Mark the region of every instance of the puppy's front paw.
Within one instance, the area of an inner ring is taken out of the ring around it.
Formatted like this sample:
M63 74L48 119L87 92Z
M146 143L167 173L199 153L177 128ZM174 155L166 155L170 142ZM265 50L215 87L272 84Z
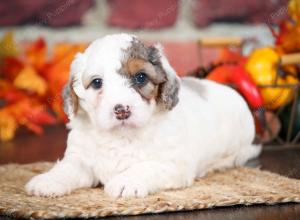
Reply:
M46 174L41 174L32 178L26 185L25 188L26 192L30 195L40 196L47 197L55 197L70 193L70 191L66 185L62 182L56 181L52 176L45 173Z
M145 197L149 192L146 183L142 183L138 178L132 178L128 177L125 175L118 175L113 178L106 184L105 185L104 189L106 193L110 196L115 198L120 197Z

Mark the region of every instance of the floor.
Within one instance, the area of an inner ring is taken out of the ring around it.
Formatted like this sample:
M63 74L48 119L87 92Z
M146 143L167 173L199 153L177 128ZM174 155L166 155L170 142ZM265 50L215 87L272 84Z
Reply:
M300 219L300 204L284 204L286 205L262 206L264 205L254 206L241 206L194 211L173 213L138 216L126 217L111 217L110 220L119 219L123 220L127 219L131 220L142 219L147 220L166 219L178 220L185 219L189 220L194 219L210 220L214 219L233 220L248 220L252 219L259 220L295 220ZM54 161L62 157L64 152L67 133L63 126L58 127L48 127L44 135L39 137L29 135L24 131L18 134L18 138L11 142L5 143L0 143L0 164L11 163L27 163L39 161ZM300 179L300 149L293 148L285 149L272 147L265 149L259 159L255 162L260 164L261 168L267 170L274 172L293 178ZM0 217L0 219L11 220L10 218Z

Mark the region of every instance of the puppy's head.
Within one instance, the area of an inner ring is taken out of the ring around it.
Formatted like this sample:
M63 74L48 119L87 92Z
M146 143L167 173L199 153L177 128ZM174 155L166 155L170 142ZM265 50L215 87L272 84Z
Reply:
M159 45L151 46L146 46L134 36L123 34L117 34L104 37L93 42L86 50L83 54L78 54L72 63L69 83L66 85L64 95L66 112L71 120L75 117L79 117L84 114L88 115L89 120L98 128L108 130L120 127L140 127L146 124L152 115L160 111L169 111L177 104L178 100L179 81L174 70L170 65L162 51L162 49Z

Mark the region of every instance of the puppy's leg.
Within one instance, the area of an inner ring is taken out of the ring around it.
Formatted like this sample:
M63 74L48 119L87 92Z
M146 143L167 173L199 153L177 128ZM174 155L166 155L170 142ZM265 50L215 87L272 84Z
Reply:
M51 197L59 196L70 193L73 190L77 188L90 187L95 184L95 182L92 171L86 166L77 158L65 158L61 161L57 162L51 170L45 173L38 175L34 177L26 184L25 189L27 193L31 195Z
M153 161L149 162L144 162L136 164L119 174L110 179L105 185L104 189L107 194L113 197L129 197L133 196L138 197L143 197L149 194L149 193L153 193L163 189L177 188L184 187L191 185L195 176L194 175L193 169L187 169L187 167L177 165L174 163L163 163Z
M262 147L261 145L257 145L253 144L241 148L236 158L235 163L236 166L241 166L243 165L249 160L256 157L261 153Z

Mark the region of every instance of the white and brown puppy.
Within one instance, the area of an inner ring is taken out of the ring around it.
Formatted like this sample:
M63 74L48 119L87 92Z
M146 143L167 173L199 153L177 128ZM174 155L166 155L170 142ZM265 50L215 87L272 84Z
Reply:
M70 81L66 88L65 100L66 110L70 120L69 126L70 130L67 142L67 148L63 159L57 163L50 171L35 177L26 185L26 190L30 195L45 196L60 196L82 187L92 187L103 183L105 192L112 197L125 197L134 196L141 197L165 189L185 187L191 185L196 177L200 177L212 170L242 165L249 159L258 155L260 151L260 146L252 145L255 134L254 121L247 105L241 96L231 88L209 81L190 78L178 78L174 70L168 62L159 45L147 47L135 37L127 34L117 34L104 37L93 42L84 53L77 55L71 66Z

